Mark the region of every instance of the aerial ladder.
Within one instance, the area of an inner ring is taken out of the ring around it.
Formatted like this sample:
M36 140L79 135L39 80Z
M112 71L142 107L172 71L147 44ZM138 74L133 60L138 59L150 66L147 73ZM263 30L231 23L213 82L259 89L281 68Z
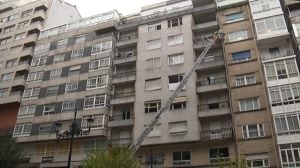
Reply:
M136 142L131 145L130 148L134 153L138 151L142 144L145 139L157 124L159 121L163 113L167 112L177 95L186 84L188 81L190 77L197 67L198 66L203 62L204 58L212 46L219 42L223 40L225 34L221 31L220 30L216 32L215 33L212 38L207 38L208 43L200 55L196 60L193 65L191 69L186 73L181 81L173 93L168 99L161 107L160 109L155 115L152 121L148 124L139 137Z

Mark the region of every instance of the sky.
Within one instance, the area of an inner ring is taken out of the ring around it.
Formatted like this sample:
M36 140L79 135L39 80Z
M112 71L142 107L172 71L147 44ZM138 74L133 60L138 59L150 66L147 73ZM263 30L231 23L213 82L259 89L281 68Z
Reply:
M78 9L82 17L86 17L94 15L105 12L110 11L114 9L117 9L121 14L126 15L138 12L140 11L142 6L148 5L156 3L166 1L164 0L65 0L65 1L77 6Z

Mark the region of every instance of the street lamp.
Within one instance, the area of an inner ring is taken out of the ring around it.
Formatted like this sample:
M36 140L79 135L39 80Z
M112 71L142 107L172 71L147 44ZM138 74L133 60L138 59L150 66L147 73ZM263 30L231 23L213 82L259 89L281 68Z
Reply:
M154 158L152 150L152 147L150 150L150 158L147 158L147 160L145 162L146 165L150 165L150 168L153 168L153 165L156 165L163 164L165 159L165 154L161 154L161 161L163 162L158 161L160 160L154 159Z
M74 136L81 136L90 134L91 124L94 120L91 115L87 120L87 124L88 130L82 130L80 126L76 123L77 110L75 107L75 111L74 118L69 130L66 130L62 132L60 131L61 129L62 124L61 122L57 122L55 125L56 127L55 132L56 130L56 136L58 139L63 138L70 138L69 154L68 157L68 164L67 168L71 168L71 162L72 152L73 142Z

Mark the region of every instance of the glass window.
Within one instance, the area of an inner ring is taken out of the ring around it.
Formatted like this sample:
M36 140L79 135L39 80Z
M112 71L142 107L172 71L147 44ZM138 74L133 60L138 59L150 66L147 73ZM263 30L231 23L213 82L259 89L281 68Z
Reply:
M29 117L34 116L36 109L36 105L28 105L26 106L21 106L18 113L18 118L25 117Z
M64 101L62 105L62 111L73 111L75 108L75 101Z
M146 60L146 64L145 68L148 69L153 69L161 67L161 61L160 57L155 57L157 58L151 58Z
M38 98L40 90L40 88L32 88L30 89L25 89L24 91L22 100L25 100L34 99Z
M176 17L178 18L173 18L168 20L168 28L176 27L182 25L182 17Z
M85 48L83 48L78 50L72 51L71 55L71 59L75 59L78 58L83 57L84 49Z
M209 149L209 155L210 163L217 163L229 161L229 151L227 147L223 147L225 148L213 148Z
M88 77L87 84L87 89L91 89L100 88L107 87L108 85L109 80L109 76L108 75L100 76L100 75L98 76Z
M32 125L32 123L24 123L22 124L16 124L13 134L13 137L25 136L29 136L31 131Z
M161 48L161 39L154 39L156 40L151 40L146 42L146 50L151 50Z
M57 86L51 86L47 88L46 92L46 96L56 96L58 92L58 88L60 87Z
M74 65L76 66L71 66L69 69L68 75L70 76L80 74L81 65Z
M182 53L178 53L180 54L169 55L168 58L168 65L175 65L184 63L184 54Z
M54 114L55 110L55 104L46 104L48 105L44 105L43 114L43 115L47 115Z
M253 73L249 74L240 75L235 77L236 79L236 86L243 86L247 85L254 84L256 83L255 74Z
M53 79L61 77L62 69L60 68L58 69L52 69L50 73L50 79Z
M243 12L239 12L235 13L229 14L225 16L226 18L226 22L229 23L238 21L243 20L244 20L244 17Z
M109 57L105 58L104 58L93 60L91 61L89 65L89 70L92 71L104 69L109 68L111 64L111 61Z
M89 109L105 107L109 105L109 101L107 95L103 94L98 94L96 95L90 96L86 96L84 100L84 109Z
M31 66L32 67L36 67L45 66L47 61L47 57L45 56L46 57L41 57L32 59Z
M105 116L102 114L98 114L96 115L92 115L93 121L90 125L91 127L91 129L104 128L105 124ZM88 129L88 126L87 119L91 117L89 116L83 116L81 124L82 129Z
M173 152L173 165L175 166L190 165L191 160L191 156L190 151L179 151L177 152Z
M283 15L278 16L270 17L258 20L255 21L256 30L258 34L258 35L266 33L269 33L278 31L287 30L285 22Z
M168 39L168 46L176 45L181 44L183 44L183 35L181 34L179 35L169 36Z
M58 48L62 48L67 46L68 40L69 39L63 39L58 41L57 42L56 48L57 47Z
M240 110L241 112L245 111L249 111L258 110L260 107L258 98L246 98L248 99L243 99L239 100L239 104Z
M76 36L75 40L75 44L77 44L82 43L86 41L86 34L82 34L84 35Z
M78 83L76 82L72 83L67 83L65 88L65 92L67 93L76 92L78 87Z
M161 107L161 101L152 101L150 102L145 102L144 107L145 105L145 113L155 113L159 111Z
M149 31L147 32L152 32L156 31L161 30L161 23L155 23L157 24L148 25L147 30Z
M101 53L102 52L111 51L112 47L112 41L105 41L107 42L98 43L93 45L92 48L92 52L91 50L92 55L95 54Z
M254 125L250 125L242 126L243 136L244 139L255 138L266 136L264 135L264 131L263 124L252 124Z
M42 81L43 80L44 72L42 71L38 71L40 72L29 73L27 79L27 83L35 82Z
M65 61L64 60L64 54L59 54L61 55L55 55L53 61L54 64L57 63Z
M249 60L251 58L251 54L250 50L246 50L248 51L244 51L233 53L232 52L232 56L233 62L240 62Z
M240 31L232 32L228 34L229 38L229 42L233 42L243 40L248 38L247 30L242 30Z

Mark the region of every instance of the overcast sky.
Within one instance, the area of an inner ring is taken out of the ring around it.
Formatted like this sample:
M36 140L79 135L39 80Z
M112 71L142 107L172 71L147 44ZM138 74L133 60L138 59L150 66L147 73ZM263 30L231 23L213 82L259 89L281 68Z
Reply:
M164 1L166 0L65 0L65 1L70 3L76 5L78 9L82 16L82 17L86 17L94 15L108 11L115 9L116 9L121 13L124 15L129 15L127 14L135 13L140 11L142 6Z

